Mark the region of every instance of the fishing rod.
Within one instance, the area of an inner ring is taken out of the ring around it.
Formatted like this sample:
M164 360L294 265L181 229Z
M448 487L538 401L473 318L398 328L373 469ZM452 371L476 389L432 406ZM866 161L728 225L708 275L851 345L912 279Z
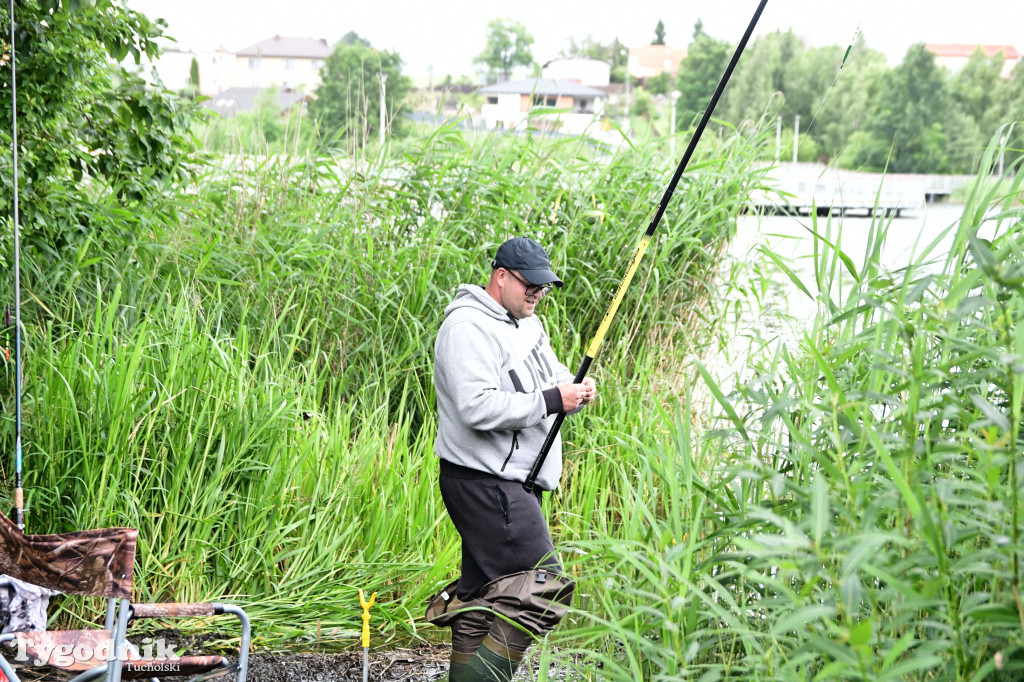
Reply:
M743 51L768 1L761 0L718 85L663 196L656 212L634 253L628 267L574 378L574 383L582 383L599 350L605 335L661 219L681 177L699 141ZM533 491L537 478L565 418L565 413L560 413L555 419L523 486L528 493Z
M830 84L812 117L810 122L805 130L809 132L829 95L835 84L855 44L860 31L860 25L858 24L853 36L844 54L840 65Z
M15 439L15 502L14 521L20 531L25 529L24 514L24 499L22 485L22 369L21 348L20 245L19 238L18 139L17 124L14 1L10 0L10 52L12 107L13 190L14 263L15 315L14 325L15 349L16 434Z

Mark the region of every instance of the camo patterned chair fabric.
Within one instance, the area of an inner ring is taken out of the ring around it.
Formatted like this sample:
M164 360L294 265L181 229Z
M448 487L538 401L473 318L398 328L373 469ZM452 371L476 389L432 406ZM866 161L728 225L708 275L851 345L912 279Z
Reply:
M48 535L25 535L6 515L0 514L0 574L5 574L33 584L71 594L130 599L138 531L130 528L109 528Z

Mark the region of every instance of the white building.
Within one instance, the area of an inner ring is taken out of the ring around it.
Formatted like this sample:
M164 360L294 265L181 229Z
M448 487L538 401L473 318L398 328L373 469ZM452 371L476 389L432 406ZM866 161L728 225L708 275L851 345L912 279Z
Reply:
M236 59L235 86L267 88L273 86L310 92L321 83L320 70L332 50L324 39L283 37L278 35L242 49L235 53Z
M567 134L597 133L595 126L603 110L607 96L605 92L573 81L531 78L523 80L501 83L481 88L477 91L487 98L481 112L488 128L507 128L549 130Z
M925 49L934 55L936 64L955 73L962 69L976 51L980 49L986 57L991 59L1002 52L1004 60L1000 76L1008 79L1012 70L1020 58L1020 54L1013 46L1007 45L944 44L925 44Z
M543 65L542 77L548 79L574 81L586 86L599 88L608 86L610 82L610 75L611 67L609 63L604 61L586 58L558 58L550 61Z
M176 91L189 90L192 61L196 61L199 73L199 94L211 97L234 88L262 88L277 87L282 90L313 91L321 82L320 70L332 50L324 39L275 36L232 53L223 47L213 50L199 51L181 48L175 45L165 46L162 54L153 64L144 59L140 69L147 78L151 69L155 68L164 87Z
M680 67L681 61L687 56L687 49L673 48L666 45L652 45L629 47L628 70L630 75L634 78L644 79L657 76L663 73L669 73L674 81Z

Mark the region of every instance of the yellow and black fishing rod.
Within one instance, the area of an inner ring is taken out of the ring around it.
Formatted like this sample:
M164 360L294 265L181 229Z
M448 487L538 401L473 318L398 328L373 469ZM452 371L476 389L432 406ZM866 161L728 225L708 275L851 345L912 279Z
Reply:
M626 271L574 378L574 383L582 383L599 350L609 327L635 274L680 179L699 141L743 51L768 1L761 0L693 134L685 152L662 198L657 210L635 251ZM551 427L523 486L528 493L533 491L539 473L565 418L563 413L557 416Z

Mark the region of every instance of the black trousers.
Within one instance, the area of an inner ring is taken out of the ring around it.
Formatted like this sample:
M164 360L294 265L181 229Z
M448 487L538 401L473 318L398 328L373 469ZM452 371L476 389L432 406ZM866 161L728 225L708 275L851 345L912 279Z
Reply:
M504 480L489 474L440 460L439 486L445 506L462 540L462 568L457 590L457 597L466 602L476 597L481 587L499 577L543 566L556 573L561 573L547 525L542 513L540 489L528 494L520 482Z

